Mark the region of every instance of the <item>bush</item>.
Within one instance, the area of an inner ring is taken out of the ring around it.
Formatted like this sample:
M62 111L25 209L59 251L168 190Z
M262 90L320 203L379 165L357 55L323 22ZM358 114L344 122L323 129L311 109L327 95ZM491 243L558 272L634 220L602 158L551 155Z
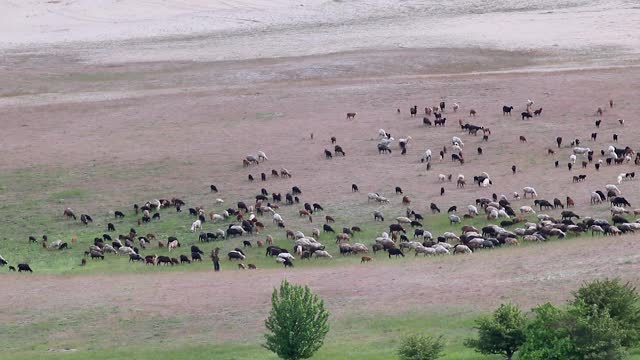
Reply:
M575 299L570 303L572 306L579 307L587 311L607 312L611 319L616 322L623 333L621 341L623 346L629 347L637 345L640 339L640 298L637 293L635 288L628 284L621 284L618 279L610 280L606 279L601 281L597 280L587 284L580 288L574 295Z
M441 357L444 347L444 343L441 336L436 338L429 336L410 335L402 339L400 347L398 350L398 354L401 360L432 360Z
M480 336L476 339L469 339L465 342L465 346L470 347L483 354L500 354L504 356L508 359L512 359L514 354L525 341L524 330L526 323L526 318L518 306L510 304L502 304L494 313L492 316L482 317L476 321L476 328Z
M272 295L272 308L265 322L265 326L270 332L265 334L266 342L263 346L276 354L281 358L287 360L309 359L323 344L324 339L329 330L328 319L329 313L325 310L323 301L310 291L307 286L292 285L285 280L281 285L279 291L275 289Z

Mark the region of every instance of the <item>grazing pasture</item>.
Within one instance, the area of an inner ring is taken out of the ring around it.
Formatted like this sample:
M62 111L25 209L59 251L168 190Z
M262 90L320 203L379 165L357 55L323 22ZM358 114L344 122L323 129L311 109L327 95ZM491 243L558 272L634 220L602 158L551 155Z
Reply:
M548 301L561 302L583 281L604 276L618 276L637 284L639 246L634 235L640 192L635 175L640 129L634 118L640 107L632 92L639 75L630 69L570 70L561 72L464 74L473 63L451 66L460 75L443 76L431 69L382 80L363 67L350 76L319 77L289 69L292 59L257 62L275 77L257 77L254 62L109 66L75 63L73 68L55 55L48 62L52 69L8 57L16 72L0 81L6 88L27 87L44 93L13 98L0 97L5 138L0 163L0 254L12 267L27 263L34 273L0 271L3 288L0 317L4 358L112 358L122 356L121 348L140 358L194 358L215 350L220 358L270 358L257 347L271 289L283 278L308 284L328 302L335 331L316 359L334 358L346 348L351 358L387 359L400 334L428 328L446 335L448 359L481 359L460 345L476 315L489 310L498 302L512 301L527 306ZM123 253L137 252L141 258L108 253L106 245L91 259L95 238L127 236L133 228L137 234ZM293 246L297 231L316 237L330 257ZM236 224L236 234L244 231L245 220L260 232L212 240L206 235ZM493 236L469 235L491 224L502 227L503 243L490 241ZM176 197L185 203L144 211L145 202ZM285 249L295 258L285 270L286 255L264 256L268 245ZM450 248L421 245L427 232L452 244ZM214 273L209 254L220 247L221 272ZM395 241L382 235L392 224L402 227ZM76 72L105 74L97 80L79 81ZM168 257L164 265L155 265L154 255ZM266 210L252 209L258 196ZM458 255L432 255L426 248ZM45 93L67 94L52 101ZM388 249L401 250L403 255L389 256ZM243 212L222 216L226 208ZM378 237L384 250L373 251ZM71 208L77 220L62 214ZM341 96L327 97L327 91L339 92ZM253 73L259 81L244 82ZM370 250L361 254L359 242ZM126 336L115 330L127 327ZM422 239L413 237L422 228Z

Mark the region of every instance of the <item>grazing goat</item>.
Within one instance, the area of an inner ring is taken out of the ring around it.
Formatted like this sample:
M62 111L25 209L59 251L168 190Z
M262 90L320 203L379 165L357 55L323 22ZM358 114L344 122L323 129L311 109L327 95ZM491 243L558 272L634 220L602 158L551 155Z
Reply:
M23 271L31 273L33 272L29 265L27 264L18 264L18 272L23 272Z

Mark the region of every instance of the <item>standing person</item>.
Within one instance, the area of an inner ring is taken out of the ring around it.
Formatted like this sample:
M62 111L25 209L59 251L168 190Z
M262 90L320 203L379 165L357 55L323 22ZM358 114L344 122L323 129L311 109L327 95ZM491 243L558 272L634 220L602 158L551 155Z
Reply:
M219 257L219 253L220 249L221 248L217 247L212 251L211 258L212 259L214 266L214 271L218 272L219 270L220 272Z

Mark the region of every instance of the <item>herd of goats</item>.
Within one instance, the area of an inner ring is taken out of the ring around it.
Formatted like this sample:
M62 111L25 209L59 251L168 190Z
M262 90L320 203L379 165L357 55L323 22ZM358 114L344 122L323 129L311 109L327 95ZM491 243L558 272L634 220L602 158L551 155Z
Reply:
M570 210L576 204L572 198L547 200L538 198L536 190L530 186L522 188L522 198L533 200L533 206L523 205L514 210L510 201L521 200L521 193L515 192L510 194L477 199L463 211L454 205L447 210L449 226L462 226L459 233L448 231L435 236L423 226L424 216L409 208L411 201L399 187L394 188L396 195L401 195L406 212L394 218L392 223L370 244L350 242L361 229L357 226L336 228L334 217L325 214L322 228L313 228L310 236L286 226L283 216L279 212L282 205L301 206L297 212L299 217L313 222L312 215L323 212L324 208L318 203L309 203L301 201L302 191L298 185L286 193L284 205L281 193L269 192L263 188L252 204L237 202L236 207L207 213L203 207L188 208L189 215L195 219L190 227L200 243L242 237L241 246L227 252L228 261L237 261L239 269L257 269L255 264L247 263L246 248L256 246L265 250L265 256L270 256L286 267L293 267L295 259L332 258L327 246L320 243L320 236L335 238L335 251L341 255L359 254L362 264L371 261L376 253L385 252L388 257L404 257L410 250L416 255L470 254L480 249L488 249L532 241L536 242L586 233L606 235L618 235L640 230L640 221L629 221L624 214L640 215L640 209L630 210L631 205L617 185L634 179L635 171L617 175L616 183L606 184L604 191L596 190L591 193L591 205L610 201L611 219L582 217ZM106 233L96 237L85 253L80 265L87 265L87 259L103 260L106 254L126 255L130 262L140 262L151 265L177 265L203 260L204 253L197 244L191 245L187 254L171 256L172 251L179 252L181 248L180 240L172 235L162 240L152 233L140 234L133 227L125 234L109 235L117 230L115 225L109 221ZM598 171L602 165L626 164L633 160L636 165L640 165L640 156L630 147L611 146L600 151L599 160L594 160L595 152L587 147L580 147L580 139L571 141L572 150L567 163L569 171L580 158L583 169L592 164ZM161 219L160 210L170 208L179 214L186 205L180 198L153 200L133 207L138 227ZM425 108L423 126L445 126L445 103L441 102L439 106ZM440 151L440 161L450 151L452 160L464 165L463 144L461 137L453 136L450 144ZM283 233L287 241L291 241L289 248L275 246L272 235L256 238L267 226L260 220L270 216L269 224ZM45 234L40 241L43 249L62 251L77 243L77 238L71 238L71 244L58 240L50 242ZM391 153L394 137L380 128L377 146L379 153ZM459 121L460 130L472 135L482 132L484 141L488 141L491 129ZM243 159L243 167L258 165L269 160L265 152L259 151ZM542 115L542 108L533 110L533 101L529 100L521 116L523 120ZM474 183L483 188L493 186L493 181L487 172L473 177ZM483 213L489 223L480 229L463 223L466 219L478 218ZM367 202L374 202L376 206L391 202L388 198L378 193L367 193ZM346 155L333 136L334 152L325 149L325 158ZM203 226L207 223L228 222L226 229L204 231ZM427 149L419 160L431 169L432 149ZM271 170L271 177L293 177L289 169ZM9 266L9 270L32 272L31 265L21 262L17 267ZM410 137L398 139L398 147L405 155ZM81 223L89 227L94 221L89 214L79 214ZM378 207L373 213L373 221L385 222L385 216ZM62 214L69 220L78 220L77 214L68 207ZM142 255L142 251L157 251L165 247L169 255ZM438 174L437 182L453 181L453 175ZM464 187L467 183L463 174L456 177L456 187ZM561 208L560 219L541 212ZM220 247L215 247L209 256L215 261L219 258ZM428 207L434 215L442 212L434 202ZM111 215L116 219L123 219L126 213L115 210ZM514 106L503 106L503 115L510 115ZM575 175L572 181L581 183L587 175ZM411 117L417 117L417 105L410 108ZM0 266L9 265L8 261L0 255ZM355 119L357 113L347 113L347 120ZM478 112L470 108L469 116L474 119ZM562 147L563 139L559 136L556 140L558 148ZM358 184L352 184L351 192L359 192ZM595 115L602 117L604 109L598 108ZM217 186L210 185L211 193L218 193ZM39 241L35 236L29 236L29 241L35 243ZM459 111L459 104L453 104L453 112ZM216 205L224 205L224 200L216 199ZM596 141L597 133L591 133L591 140ZM261 180L266 181L267 173L261 173ZM599 128L602 120L598 119L594 125ZM549 147L548 154L554 154L555 150ZM624 126L624 120L619 119L617 123ZM608 105L613 108L615 103L611 100ZM253 175L248 175L249 181L254 181Z

